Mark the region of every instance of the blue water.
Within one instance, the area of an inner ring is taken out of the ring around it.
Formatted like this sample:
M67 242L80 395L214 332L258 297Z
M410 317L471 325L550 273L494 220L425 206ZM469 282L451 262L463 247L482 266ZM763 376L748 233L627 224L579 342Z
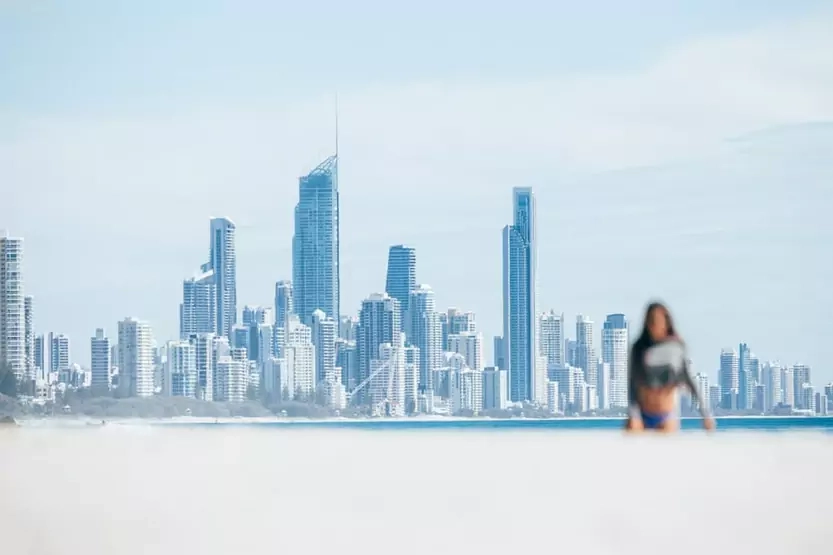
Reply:
M198 426L263 426L303 428L335 428L372 431L377 430L399 431L486 430L502 431L517 430L571 430L578 431L601 430L622 430L624 425L624 419L492 419L438 419L432 420L418 419L312 420L262 421L258 422L246 421L195 422L179 421L175 425ZM780 431L784 432L807 431L821 431L833 433L833 416L827 417L734 417L716 418L718 431ZM702 421L698 418L682 418L682 430L702 430Z

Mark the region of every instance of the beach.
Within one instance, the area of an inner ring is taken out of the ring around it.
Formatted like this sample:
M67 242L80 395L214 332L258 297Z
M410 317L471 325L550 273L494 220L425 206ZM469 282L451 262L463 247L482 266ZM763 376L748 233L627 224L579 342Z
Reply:
M25 426L0 430L0 517L10 554L147 554L280 552L295 553L371 552L400 553L492 553L576 550L586 553L656 553L753 552L759 555L825 549L833 539L829 516L833 487L827 477L833 450L831 435L817 432L650 435L635 437L609 431L563 433L543 430L492 432L487 430L403 432L280 426L158 426L137 424L121 426Z

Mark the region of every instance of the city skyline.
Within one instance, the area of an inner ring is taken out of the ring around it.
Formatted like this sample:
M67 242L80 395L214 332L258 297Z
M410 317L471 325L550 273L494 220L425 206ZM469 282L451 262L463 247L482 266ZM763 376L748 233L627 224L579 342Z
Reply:
M511 22L521 16L481 9L474 27L460 7L444 10L442 19L412 15L447 38L427 46L397 19L385 50L348 40L334 48L335 38L375 27L369 12L328 12L318 21L333 32L301 50L280 47L296 30L272 34L270 21L305 21L306 6L287 12L264 6L259 18L206 5L203 22L178 58L166 55L189 20L179 7L163 18L150 7L33 12L15 7L4 13L15 29L0 36L0 50L20 54L0 60L13 85L0 92L0 182L14 186L8 202L0 203L0 226L26 239L27 295L34 295L37 329L67 334L76 343L102 326L114 338L116 322L131 314L151 322L159 337L176 337L182 282L206 262L205 221L211 215L227 215L237 224L238 305L272 305L275 280L291 278L291 237L299 177L333 152L332 94L338 89L340 114L341 312L354 313L369 293L383 290L388 249L395 244L412 245L419 254L419 282L432 284L437 306L476 311L488 358L502 327L500 227L512 220L506 197L514 186L533 186L540 208L538 309L588 315L600 327L607 313L623 313L638 327L645 302L657 296L669 303L699 369L714 375L720 348L745 341L763 356L808 363L821 381L833 380L833 348L825 332L833 297L823 277L833 272L827 252L833 233L826 209L833 194L833 93L830 89L830 13L812 1L779 6L692 1L675 16L652 4L663 25L648 25L613 1L594 6L551 5L534 23L547 31L519 36ZM124 67L157 67L140 85ZM238 39L221 54L211 38L227 34ZM599 31L597 13L614 14L618 25ZM55 95L66 74L73 75L73 91ZM109 40L129 20L131 32ZM90 44L109 44L106 54ZM322 51L340 54L322 61Z
M552 365L571 364L582 372L587 385L595 388L597 377L603 370L596 362L604 362L608 386L605 399L620 405L625 403L627 368L627 352L634 337L627 315L608 312L601 329L595 331L593 318L577 313L574 337L570 334L563 312L559 315L554 309L542 309L535 304L536 274L527 268L536 266L536 245L535 236L537 207L533 190L527 186L512 189L513 224L503 227L502 249L504 260L503 274L504 336L493 335L495 350L489 359L507 373L509 401L533 400L546 404L546 390L534 386L535 379L546 385ZM305 317L296 314L293 281L278 279L275 283L274 305L236 305L235 224L227 217L210 217L210 262L201 265L199 276L184 280L179 313L179 340L187 340L191 335L209 333L233 342L239 316L244 326L270 321L287 323L290 314L302 323ZM335 349L335 338L340 336L339 323L345 316L362 323L365 309L378 303L382 312L371 317L396 323L380 325L386 335L371 339L361 334L357 337L360 354L362 341L373 343L370 352L384 343L397 344L397 335L412 326L413 333L407 343L430 355L421 359L420 379L430 386L432 378L426 371L425 362L441 355L445 349L449 333L462 334L470 324L462 323L462 328L454 330L446 317L460 307L437 308L433 289L417 278L417 253L413 247L395 243L389 247L384 289L390 291L369 293L356 312L339 315L338 321L330 319L329 341ZM19 358L22 364L42 358L44 347L49 349L50 370L55 372L79 361L70 355L70 338L64 333L52 331L46 332L33 327L34 297L19 286L25 259L24 239L7 235L0 238L4 261L11 274L3 274L15 284L13 299L19 299L22 311L12 310L13 323L19 320L23 325L12 329L12 336L21 335L23 349L12 353L9 364L15 369ZM797 372L802 368L808 380L795 379L795 396L801 384L809 382L811 365L801 362L754 356L747 343L739 343L737 347L721 347L717 369L712 372L695 364L697 375L703 374L723 389L739 389L735 402L743 406L751 406L755 392L741 380L751 356L759 366L758 371L770 364ZM117 337L124 337L123 327L129 326L131 341L137 342L137 326L144 330L143 341L150 345L177 347L177 337L162 338L153 333L153 322L129 316L117 322ZM510 360L512 346L504 337L515 321L521 323L519 337L528 334L529 357L522 352L516 356L515 370ZM336 351L324 357L317 351L318 370L312 383L320 383L331 372L326 365L336 363ZM96 366L97 343L111 339L103 327L97 327L91 339L90 360L84 367L90 369ZM319 333L326 313L316 308L311 312L304 332L312 338ZM300 180L301 185L325 167L333 173L329 179L337 182L337 160L334 155ZM544 345L546 321L557 321L558 345ZM359 358L358 382L369 377L372 360L367 352ZM186 309L187 302L196 300L195 286L200 283L208 287L201 290L204 305ZM423 331L418 323L427 313L441 318ZM2 332L6 334L8 307L3 304ZM222 297L214 283L231 282ZM403 295L403 284L411 290L404 305L398 297ZM224 267L221 277L214 281L213 267ZM727 370L726 356L734 357L734 370ZM443 337L427 337L432 326L438 334L443 329ZM139 388L147 395L152 394L152 385L145 384ZM152 376L151 362L145 361L145 372ZM113 344L122 358L122 342ZM474 318L474 311L460 314L463 318ZM206 329L194 328L195 322L202 322ZM269 331L269 341L281 341ZM222 253L231 257L231 262L224 263ZM136 383L128 382L130 391L135 391ZM600 348L593 347L597 338L601 341ZM523 324L529 324L529 329L523 333ZM232 307L233 314L222 316ZM95 382L103 379L93 373ZM482 354L482 342L476 349ZM511 300L518 295L522 302ZM6 260L7 251L14 254ZM128 368L128 376L136 371ZM226 319L228 328L220 323ZM407 310L412 303L415 311ZM262 365L266 360L254 360ZM479 331L481 342L485 336Z

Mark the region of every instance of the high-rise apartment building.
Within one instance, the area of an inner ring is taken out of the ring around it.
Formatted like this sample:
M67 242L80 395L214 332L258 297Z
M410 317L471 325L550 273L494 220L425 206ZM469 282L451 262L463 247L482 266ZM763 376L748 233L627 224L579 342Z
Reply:
M338 325L335 319L327 315L321 310L313 310L311 332L312 342L315 347L316 359L316 375L315 379L316 385L325 382L341 382L341 374L335 372L336 364L336 340L338 336Z
M811 371L810 367L804 364L794 364L792 368L793 380L793 389L795 393L795 408L803 410L810 410L808 398L804 389L805 385L812 385L811 376Z
M34 361L34 341L35 337L34 326L34 297L26 295L24 299L24 376L26 380L33 380L36 378Z
M167 349L167 355L165 377L163 391L169 396L196 398L199 379L197 365L196 345L189 341L168 342Z
M733 349L723 349L720 356L719 384L721 391L721 408L729 410L733 410L737 409L740 378L739 373L739 356L737 351Z
M131 318L118 322L119 371L119 395L123 397L151 397L154 392L154 364L152 331L148 323Z
M628 321L624 314L611 314L606 317L602 331L602 362L609 364L609 407L623 408L628 406L627 392L629 345L629 328Z
M357 340L358 324L358 318L355 316L342 315L339 320L339 338L349 341L355 342Z
M98 328L91 340L91 386L94 391L99 394L105 394L110 391L111 381L112 364L111 357L111 347L109 338L107 338L103 329Z
M408 309L411 293L416 287L416 254L414 248L403 245L394 245L389 248L385 289L387 294L399 301L403 324L403 330L406 334L406 340L410 342L410 321Z
M442 328L442 348L448 351L448 336L461 333L477 331L475 313L470 311L462 311L456 308L452 307L442 314L440 320Z
M577 344L576 351L576 366L584 371L584 381L588 384L595 386L597 383L597 360L594 342L594 322L584 315L578 314L576 321L576 340Z
M44 335L40 334L34 338L33 353L33 362L38 380L46 381L48 373L50 369L49 358L50 350Z
M565 345L564 326L564 313L558 314L553 310L543 313L539 317L539 336L540 354L547 358L547 367L563 366L566 363L564 349Z
M214 400L214 380L216 364L215 349L215 342L216 336L213 332L206 334L196 334L189 337L189 342L194 346L195 364L197 376L197 380L195 388L195 394L198 399L206 401L210 401Z
M22 379L26 371L25 306L23 271L23 239L6 236L0 236L0 380L4 377L4 372L9 372L18 380Z
M180 306L180 338L185 340L194 334L207 333L217 333L217 298L215 272L209 269L183 282L183 300Z
M285 328L289 315L294 314L293 286L291 281L283 280L276 282L274 307L275 313L275 327Z
M242 325L250 327L255 327L262 324L271 325L275 324L275 315L272 307L264 306L252 306L248 305L243 307L242 320Z
M460 354L465 360L467 366L472 370L479 371L483 371L482 338L482 333L468 331L449 335L448 344L449 351L455 353Z
M340 317L340 271L339 258L340 254L338 169L338 155L325 160L307 175L299 178L299 198L295 210L295 229L292 243L294 303L295 311L305 325L310 325L313 311L319 309L332 318Z
M316 363L316 351L312 341L312 332L310 327L303 324L297 315L293 314L289 318L287 325L285 356L287 367L287 371L291 373L294 390L290 394L296 398L309 399L315 391Z
M336 366L341 373L341 381L344 385L347 391L351 392L360 384L359 375L358 349L356 341L339 338L336 342Z
M211 237L209 266L203 270L213 270L216 300L216 334L229 337L233 327L237 322L237 295L236 280L237 272L235 239L236 226L229 218L212 218L210 222Z
M440 317L436 309L435 293L428 284L420 284L410 292L410 322L411 336L408 341L419 349L419 388L421 392L431 391L433 387L433 372L441 367L443 353L442 332Z
M360 316L358 346L360 381L366 379L372 371L372 361L378 358L379 346L386 343L393 345L399 338L401 331L401 316L399 302L385 293L375 293L363 301Z
M372 377L367 388L368 392L366 397L376 413L385 416L405 416L406 410L405 340L403 333L397 332L393 342L385 342L379 345L377 351L371 360L370 373ZM398 308L398 300L392 299L392 300Z
M764 398L764 410L769 411L783 402L783 396L781 380L782 370L781 366L773 362L769 362L764 365L762 369L762 383L765 389Z
M51 372L59 372L64 371L70 368L70 339L66 335L49 333Z
M503 228L503 333L504 349L509 375L509 389L511 402L533 401L539 388L535 385L538 351L536 311L537 265L537 230L535 197L531 188L514 188L513 193L513 223Z

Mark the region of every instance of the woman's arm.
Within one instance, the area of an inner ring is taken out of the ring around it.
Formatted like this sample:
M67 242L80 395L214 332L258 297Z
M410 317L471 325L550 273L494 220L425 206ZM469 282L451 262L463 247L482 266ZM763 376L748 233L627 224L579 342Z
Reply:
M633 421L636 420L641 422L641 413L639 405L637 390L638 386L637 377L637 368L634 362L634 354L632 349L628 359L628 409L629 421Z

